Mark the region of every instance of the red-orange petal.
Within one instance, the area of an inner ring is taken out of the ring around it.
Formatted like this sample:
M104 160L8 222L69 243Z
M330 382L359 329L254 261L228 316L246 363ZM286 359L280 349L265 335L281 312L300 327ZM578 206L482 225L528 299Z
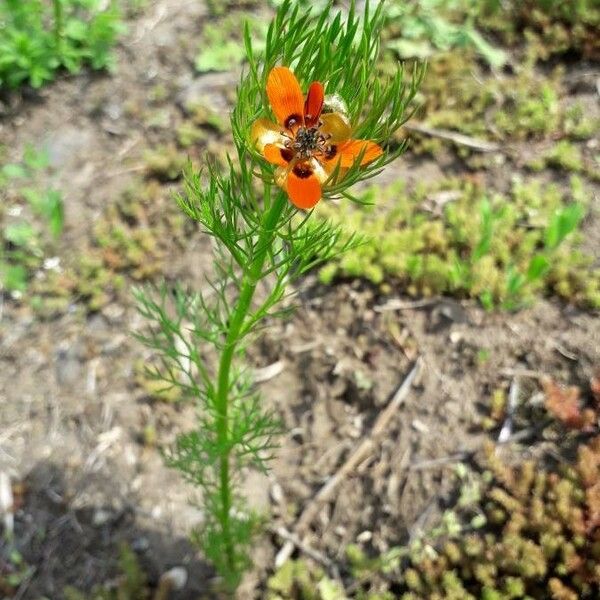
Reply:
M267 161L273 164L281 166L286 166L289 162L293 156L293 152L284 147L279 146L275 144L266 144L263 150L263 154Z
M324 88L322 83L318 82L313 82L310 86L304 107L304 118L306 127L314 127L318 123L324 103Z
M268 75L266 89L269 100L274 113L279 123L287 128L293 127L293 123L300 124L303 122L304 107L304 99L300 85L292 71L286 67L274 67Z
M341 168L346 168L351 167L356 160L360 155L364 151L360 164L363 165L368 164L383 154L382 148L377 144L373 142L364 140L348 140L337 147L337 151L336 156L331 160L336 163L340 160Z
M321 198L321 185L313 170L307 165L297 165L289 171L287 179L287 192L291 202L298 208L303 209L309 209L315 206Z

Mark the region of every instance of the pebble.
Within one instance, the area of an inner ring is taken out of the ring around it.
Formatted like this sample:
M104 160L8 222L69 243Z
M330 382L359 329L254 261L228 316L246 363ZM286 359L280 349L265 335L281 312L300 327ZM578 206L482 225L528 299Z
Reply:
M358 535L356 539L358 543L365 543L369 542L372 538L373 537L373 533L369 530L365 530Z
M148 538L144 537L140 537L133 540L131 546L133 551L140 553L147 551L149 549L150 545Z
M177 591L182 590L185 586L189 577L187 571L184 567L178 566L172 568L168 571L163 574L160 579L161 583L166 583L170 584L170 589Z
M418 419L414 419L411 424L413 428L417 431L421 433L425 433L429 432L429 428L426 424L419 420Z
M93 513L92 524L95 527L100 527L108 523L112 520L112 512L104 509L98 509Z
M283 502L284 498L283 490L280 484L276 482L274 482L271 487L270 491L270 495L272 500L275 504L280 504Z
M452 331L449 336L450 341L452 344L456 344L459 342L463 339L463 335L461 332L457 331Z

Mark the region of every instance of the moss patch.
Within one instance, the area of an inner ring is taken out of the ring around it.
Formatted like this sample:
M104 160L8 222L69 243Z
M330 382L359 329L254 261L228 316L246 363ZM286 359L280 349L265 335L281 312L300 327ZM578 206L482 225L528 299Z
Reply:
M570 192L564 193L557 186L544 184L536 180L525 182L515 178L509 195L488 194L479 186L467 180L449 180L433 187L421 187L407 194L402 184L395 184L383 190L373 187L364 194L363 200L373 202L372 206L360 210L349 204L334 207L323 202L318 213L340 222L351 231L359 231L371 239L366 244L347 253L321 270L321 280L327 284L337 276L366 278L374 283L397 282L411 295L451 294L460 297L479 298L486 307L499 306L514 308L530 302L539 294L555 294L569 301L598 308L600 304L600 270L593 268L593 260L578 249L579 237L577 230L588 203L579 181L574 179Z

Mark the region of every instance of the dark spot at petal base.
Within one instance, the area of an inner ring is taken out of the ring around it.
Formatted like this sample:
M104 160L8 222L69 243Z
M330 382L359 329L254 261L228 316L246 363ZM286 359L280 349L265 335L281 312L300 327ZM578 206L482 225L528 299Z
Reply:
M280 152L281 156L286 162L290 162L294 157L294 151L288 148L281 148Z
M333 159L336 156L337 152L337 146L335 145L331 145L326 148L324 155L325 154L325 159L329 160Z
M305 164L297 164L293 169L294 174L298 177L302 179L309 178L313 174L313 170L309 165Z
M293 114L289 116L285 120L284 124L285 128L290 129L290 130L301 123L302 121L302 116L297 114Z

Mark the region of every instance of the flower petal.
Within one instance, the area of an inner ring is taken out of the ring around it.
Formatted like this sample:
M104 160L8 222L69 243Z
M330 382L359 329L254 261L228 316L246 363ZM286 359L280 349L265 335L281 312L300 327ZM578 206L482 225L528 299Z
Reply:
M304 98L299 83L292 71L286 67L274 67L268 75L266 89L269 100L274 113L277 118L278 122L286 128L292 128L294 124L300 124L303 122L304 106Z
M297 208L304 209L309 209L315 206L321 198L321 185L314 171L308 163L298 163L289 171L287 179L287 192L291 201Z
M319 182L323 184L328 180L330 173L324 167L315 157L310 160L310 167L313 171Z
M339 144L349 139L351 134L351 129L350 125L344 116L338 112L333 112L331 113L322 113L320 119L323 124L320 128L320 131L326 135L330 136L329 141L334 144Z
M287 184L287 178L290 167L288 164L286 167L280 166L275 169L274 178L275 182L278 186L284 190L286 190Z
M364 151L360 164L363 165L368 164L383 154L383 151L379 145L373 142L365 140L349 140L337 146L332 146L332 151L333 155L328 158L327 162L340 163L341 168L346 168L351 167L361 154Z
M282 135L280 126L265 118L260 118L253 123L251 130L251 138L252 142L260 152L263 152L266 145L269 144L283 144L286 140L285 136Z
M304 106L304 118L306 127L314 127L319 122L319 118L323 107L324 97L324 88L321 82L313 82L310 86Z
M273 144L266 144L263 150L263 154L267 161L273 164L281 166L287 166L294 156L293 152L284 146Z

